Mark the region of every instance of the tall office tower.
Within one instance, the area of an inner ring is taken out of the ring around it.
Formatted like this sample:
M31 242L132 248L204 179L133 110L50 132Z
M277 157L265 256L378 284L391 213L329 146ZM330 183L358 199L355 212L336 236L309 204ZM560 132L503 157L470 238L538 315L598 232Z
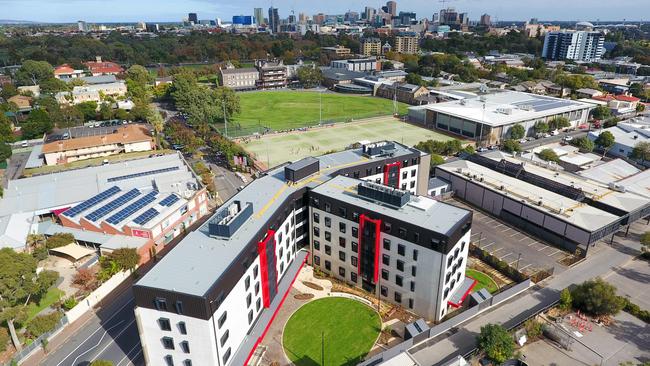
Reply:
M269 15L268 24L269 22L269 28L272 33L279 33L280 29L280 20L278 10L278 8L270 7L268 11Z
M605 52L604 45L604 35L599 32L575 31L559 31L555 32L550 32L546 34L542 55L542 57L548 60L563 60L567 59L577 61L592 61L599 60Z
M539 22L538 18L531 18L529 22L529 24L539 24Z
M485 26L491 26L491 19L490 15L486 14L483 14L480 19L480 25Z
M410 25L417 20L416 15L416 13L412 12L400 12L398 17L401 25Z
M88 27L86 22L81 20L79 21L78 22L78 31L83 32L87 32L89 27Z
M308 22L308 18L307 14L301 12L299 15L298 20L299 24L306 24Z
M258 26L263 24L264 22L264 18L263 9L261 8L254 8L254 13L255 21Z
M198 24L198 18L197 13L189 13L188 16L188 21L194 23L194 24Z
M314 14L312 18L314 24L322 25L325 21L325 14L321 13L315 15Z
M395 1L388 1L386 4L387 9L388 9L387 13L391 14L391 16L396 16L397 14L397 2Z
M288 20L288 24L296 24L296 16L292 14L290 16L289 14Z
M364 18L365 19L370 22L373 22L375 17L376 11L377 10L371 7L365 7L364 14L365 15Z
M357 22L359 19L359 13L357 12L351 11L347 11L344 16L344 20L349 22L352 23Z

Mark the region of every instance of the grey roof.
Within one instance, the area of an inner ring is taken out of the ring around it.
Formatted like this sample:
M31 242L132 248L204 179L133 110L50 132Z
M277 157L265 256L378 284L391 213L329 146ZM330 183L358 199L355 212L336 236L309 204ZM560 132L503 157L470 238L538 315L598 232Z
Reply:
M221 73L224 74L231 74L250 73L258 73L258 70L255 68L239 68L237 69L221 69Z
M322 71L323 78L331 79L339 81L344 80L351 80L356 78L363 77L365 74L361 72L351 71L341 68L323 68Z
M321 182L331 178L339 169L374 160L362 155L361 147L318 157L321 171L296 183L287 186L284 175L284 165L269 170L266 175L254 180L221 207L225 208L235 201L252 202L254 211L251 217L229 238L210 237L208 231L209 220L196 230L190 233L150 271L138 281L138 285L156 288L171 289L175 291L199 296L203 296L210 288L228 269L239 254L255 238L266 223L290 195L304 188L315 188ZM414 150L395 142L394 158L410 154Z
M420 226L441 234L446 235L450 234L461 219L471 214L468 210L463 209L425 197L413 196L407 204L399 208L388 206L379 202L371 200L357 194L357 186L361 180L343 176L337 176L313 189L313 193L319 193L324 196L329 197L379 213L388 217L392 217L398 220Z
M46 221L38 224L38 234L51 236L57 233L68 233L73 234L76 240L97 244L103 249L135 248L138 249L147 244L148 239L133 236L113 235L61 226L50 221Z
M428 189L432 189L449 186L450 183L442 179L437 177L434 177L429 179L428 184Z
M104 84L113 83L117 81L117 79L115 75L99 75L97 76L86 76L79 78L79 80L83 80L86 84L90 85L97 84ZM69 83L73 81L74 80L78 80L75 78L67 78L62 80L66 81L65 82Z
M43 144L36 144L38 145L34 145L26 163L25 168L29 169L30 168L35 168L40 167L44 165L44 161L42 157L41 156L42 154Z
M615 159L608 162L577 172L581 176L606 184L613 183L636 174L641 171L634 166L621 159Z

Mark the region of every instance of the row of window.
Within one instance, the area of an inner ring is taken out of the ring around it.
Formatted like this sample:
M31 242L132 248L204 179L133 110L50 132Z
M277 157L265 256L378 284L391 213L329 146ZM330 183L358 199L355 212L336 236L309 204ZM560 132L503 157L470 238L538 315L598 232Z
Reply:
M167 355L164 357L165 365L168 366L174 366L174 361L172 356L171 355ZM182 363L183 366L192 366L192 361L189 359L185 359Z
M397 303L401 304L402 302L402 295L400 292L394 291L394 301ZM380 289L381 296L388 297L388 288L385 286L381 286ZM414 307L414 299L410 298L408 300L408 307L411 309L415 308Z

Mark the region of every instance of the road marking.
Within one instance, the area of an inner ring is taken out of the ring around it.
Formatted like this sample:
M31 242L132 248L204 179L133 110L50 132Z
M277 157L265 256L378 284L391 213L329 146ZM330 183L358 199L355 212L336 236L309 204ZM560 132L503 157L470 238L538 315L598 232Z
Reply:
M475 233L471 235L471 238L474 238L472 237L482 234L480 233Z
M524 236L520 239L519 240L520 243L522 241L528 239L528 237Z
M493 251L490 253L494 255L496 252L497 252L504 249L505 248L502 247L498 248L494 251Z
M521 268L520 269L519 271L522 271L532 265L533 264L529 264Z
M133 360L128 360L130 361L124 366L127 366L131 365L135 366L135 363L132 361L138 359L141 354L142 356L142 349L139 349L134 355Z
M113 318L120 313L121 310L135 300L133 297L132 299L127 302L115 312L114 312L112 316L107 319L104 323L108 323ZM76 348L67 355L65 357L61 362L56 365L60 366L69 356L75 352L82 346L85 341L81 343L76 347ZM99 326L91 335L90 334L86 340L93 336L97 332L102 329L100 323ZM91 318L90 317L87 321L81 324L82 327L88 322L93 319ZM66 343L68 339L74 335L76 334L71 334L71 335L67 337L64 341L64 343ZM122 294L128 290L127 288ZM97 316L96 313L95 316Z
M492 242L482 247L482 249L484 249L496 243L494 242Z
M517 260L516 258L515 260L514 260L508 264L510 265L508 266L511 266L518 261Z
M482 223L487 224L497 221L493 219L490 219L488 220Z
M512 229L508 227L507 228L499 232L503 233L508 231Z
M502 226L506 226L502 223L497 224L499 225L494 226L495 229Z
M131 350L128 351L125 355L117 364L117 366L120 366L123 361L129 356L129 354L139 346L141 346L141 345L140 341L138 341ZM136 353L134 356L138 354L138 353L142 351L142 348L140 348ZM128 363L127 361L127 365L131 362L130 359Z
M540 249L537 250L540 251L541 251L549 247L545 246L542 246L542 248Z
M518 232L513 233L515 234L510 235L510 237L513 237L519 234Z
M535 244L536 243L538 242L534 241L533 241L529 244L528 245L529 247Z
M501 260L502 260L507 257L513 254L513 252L509 252L509 253L499 258Z
M116 344L115 340L121 336L136 320L135 317L131 322L124 327L115 337L112 337L112 341L110 342L103 348L97 354L91 361L91 362L98 358L96 357L100 355L107 349L107 348L115 343ZM101 339L98 343L97 345L98 347L100 342L101 343ZM75 363L73 363L73 366L76 362L75 358ZM97 346L93 347L94 348Z
M558 248L557 250L550 254L547 255L549 256L553 256L559 252L561 252L560 248L559 250Z
M98 347L101 342L108 333L111 330L119 325L124 321L122 320L118 322L118 323L106 330L97 343L97 344L80 354L75 358L71 364L72 365L76 365L79 358L85 354L89 352L95 348ZM64 361L61 361L60 365Z

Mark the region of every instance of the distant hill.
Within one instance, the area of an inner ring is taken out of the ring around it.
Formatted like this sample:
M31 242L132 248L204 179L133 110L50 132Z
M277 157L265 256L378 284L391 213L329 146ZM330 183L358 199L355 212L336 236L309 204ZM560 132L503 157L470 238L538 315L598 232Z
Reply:
M0 19L0 24L33 24L37 23L37 22L22 20L16 20L4 19Z

